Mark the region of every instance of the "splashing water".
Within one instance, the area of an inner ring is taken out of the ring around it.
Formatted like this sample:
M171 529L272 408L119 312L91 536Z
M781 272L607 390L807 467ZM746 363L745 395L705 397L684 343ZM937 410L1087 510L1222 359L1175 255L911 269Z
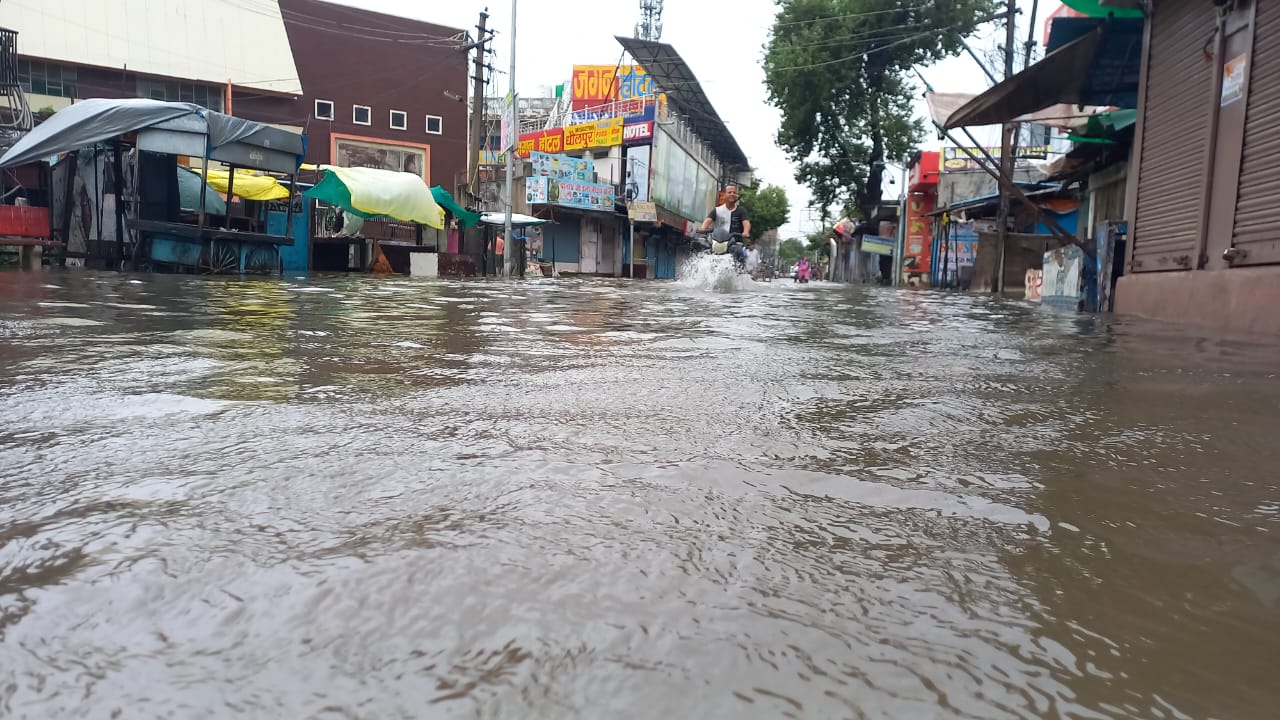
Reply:
M730 255L698 254L684 261L680 266L677 273L677 282L684 286L712 292L728 293L745 291L751 288L752 281L749 275L739 274Z

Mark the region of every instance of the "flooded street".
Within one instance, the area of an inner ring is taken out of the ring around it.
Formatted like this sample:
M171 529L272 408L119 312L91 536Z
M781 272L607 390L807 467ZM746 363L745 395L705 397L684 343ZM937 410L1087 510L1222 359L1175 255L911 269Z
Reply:
M197 277L48 272L0 275L0 716L19 718L1275 718L1280 697L1280 345L1188 335L1188 330L1123 318L1075 317L987 297L776 282L726 294L692 284L617 281L455 282L343 277L258 281Z

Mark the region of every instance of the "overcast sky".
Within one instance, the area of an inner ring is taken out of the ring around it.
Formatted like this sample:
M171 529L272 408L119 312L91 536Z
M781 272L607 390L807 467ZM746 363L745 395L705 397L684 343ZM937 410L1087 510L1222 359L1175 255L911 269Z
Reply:
M749 158L759 177L786 190L792 209L790 222L779 231L783 238L818 229L817 212L806 212L811 194L794 180L794 168L774 140L781 114L766 103L762 64L763 50L777 8L773 0L737 0L731 4L699 0L665 0L662 41L672 45L695 73L708 97ZM568 80L573 64L617 64L622 51L614 35L632 36L640 15L639 0L598 0L582 3L525 0L517 5L516 89L524 96L539 94L542 89ZM494 65L500 70L497 92L505 93L510 56L511 1L472 0L338 0L343 4L406 16L473 31L479 12L488 6L490 27L498 31ZM972 59L965 54L923 69L924 76L937 91L980 92L991 84ZM976 50L991 50L1003 39L1003 25L994 23L972 40ZM1043 18L1059 6L1058 0L1039 1L1036 36L1039 42ZM1032 0L1018 0L1022 11L1018 42L1025 41ZM998 134L987 132L977 135L984 143L998 144ZM885 197L897 197L900 181L885 186ZM926 147L940 147L931 130L926 137ZM926 111L922 100L916 110L923 119Z

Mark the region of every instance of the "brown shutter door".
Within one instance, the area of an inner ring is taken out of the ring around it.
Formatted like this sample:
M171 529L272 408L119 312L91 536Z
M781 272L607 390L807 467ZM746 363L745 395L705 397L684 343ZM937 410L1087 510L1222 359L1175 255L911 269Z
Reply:
M1254 48L1248 59L1248 101L1239 192L1237 200L1233 246L1243 252L1232 265L1280 263L1280 232L1278 206L1280 199L1280 2L1270 0L1258 2L1255 19Z
M1205 0L1159 3L1153 12L1141 160L1133 235L1133 272L1144 272L1194 269L1197 264L1206 189L1204 177L1212 113L1213 62L1204 56L1216 25L1214 4Z

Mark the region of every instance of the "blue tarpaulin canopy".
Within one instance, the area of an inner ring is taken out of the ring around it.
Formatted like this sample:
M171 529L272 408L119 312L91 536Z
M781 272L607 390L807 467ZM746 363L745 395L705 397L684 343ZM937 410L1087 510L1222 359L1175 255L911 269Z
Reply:
M200 203L202 179L201 174L179 165L176 170L177 174L181 210L196 211L200 208ZM205 209L207 213L218 215L225 215L227 211L225 202L219 194L217 190L210 186L205 190Z
M0 159L0 168L47 160L52 157L131 133L151 130L196 137L200 152L172 153L211 158L235 163L241 166L292 173L297 169L305 152L305 141L302 135L259 123L215 112L194 104L141 99L96 99L82 100L61 110L22 137ZM295 158L290 167L276 167L237 161L240 155L250 156L255 153L266 161Z

